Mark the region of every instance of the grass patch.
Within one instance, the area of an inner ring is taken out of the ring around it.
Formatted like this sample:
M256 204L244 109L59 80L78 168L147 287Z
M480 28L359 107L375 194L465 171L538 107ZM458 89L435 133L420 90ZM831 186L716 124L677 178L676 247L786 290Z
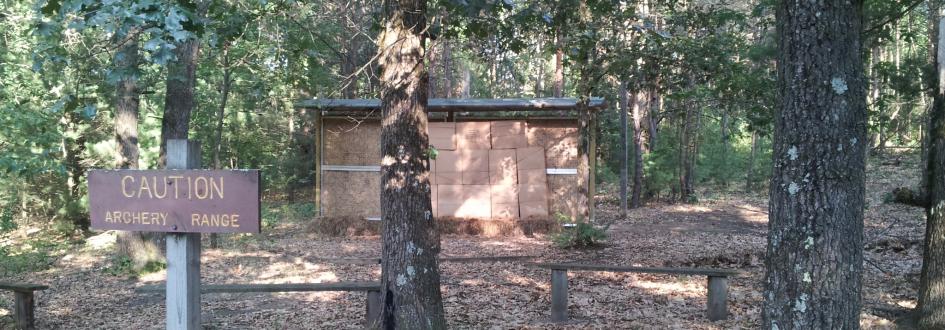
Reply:
M114 276L128 276L134 278L147 274L157 272L166 269L167 265L165 261L148 261L144 266L139 269L136 269L134 260L126 256L114 256L102 271L105 273Z

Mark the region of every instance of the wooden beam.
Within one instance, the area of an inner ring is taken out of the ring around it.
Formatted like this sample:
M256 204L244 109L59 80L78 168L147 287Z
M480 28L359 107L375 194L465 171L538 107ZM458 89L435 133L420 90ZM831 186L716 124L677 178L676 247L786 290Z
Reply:
M727 277L719 276L708 276L708 282L707 305L707 316L710 321L725 320L728 315L727 307L728 293L728 281Z
M596 183L597 159L597 114L589 108L588 137L588 150L587 155L589 164L587 197L588 219L592 223L595 219L596 212L595 207Z
M322 216L321 186L322 176L322 159L323 129L324 129L321 110L315 110L314 119L316 128L316 132L314 132L314 144L313 146L315 155L314 156L315 177L314 186L315 191L314 194L314 200L318 216Z
M166 314L166 329L181 329L192 330L201 329L200 300L200 271L201 237L200 233L168 233L166 241L167 247L166 255L167 259ZM167 169L194 169L200 167L200 147L198 142L184 139L173 139L167 141Z
M34 307L35 307L33 291L15 291L14 293L15 297L14 318L16 325L16 329L29 330L35 329Z
M569 263L540 263L536 264L530 264L530 266L555 270L586 271L628 272L637 273L684 275L699 275L723 277L740 275L739 270L724 269L694 268L689 268L681 267L677 268L665 267L633 267L604 265Z
M553 322L564 322L568 320L568 283L567 270L552 270L551 285L552 296L551 301L551 318Z
M200 292L204 294L217 293L241 293L262 292L266 293L285 292L311 292L334 291L376 291L380 290L380 282L333 282L331 283L290 283L268 284L214 284L202 285ZM164 292L165 285L147 285L135 289L135 292L142 293L159 293Z
M501 111L551 111L576 110L578 99L572 98L519 98L517 99L428 99L428 112L478 112ZM379 109L381 100L375 99L309 99L295 102L295 107L302 108L311 108L329 110L352 111L374 111ZM592 98L588 107L592 110L605 108L606 104L602 98Z
M17 292L30 292L40 290L45 290L49 288L47 285L38 284L20 283L0 282L0 290L7 290Z

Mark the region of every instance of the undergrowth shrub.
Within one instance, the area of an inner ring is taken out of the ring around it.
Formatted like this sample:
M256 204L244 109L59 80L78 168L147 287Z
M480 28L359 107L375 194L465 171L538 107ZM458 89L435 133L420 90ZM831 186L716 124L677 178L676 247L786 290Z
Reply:
M600 245L607 237L607 231L609 224L602 227L598 227L581 218L574 220L572 218L557 212L555 215L557 221L563 225L567 224L572 225L569 229L568 227L550 236L551 241L560 248L570 249L573 248L588 248Z

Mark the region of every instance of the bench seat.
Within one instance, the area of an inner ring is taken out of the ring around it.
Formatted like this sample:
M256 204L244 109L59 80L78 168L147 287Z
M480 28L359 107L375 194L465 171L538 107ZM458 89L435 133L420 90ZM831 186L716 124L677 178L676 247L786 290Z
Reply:
M723 320L728 316L727 304L728 296L728 277L736 276L740 274L738 270L703 268L688 268L619 266L573 263L536 263L529 266L552 270L551 285L552 290L551 309L552 322L563 322L568 320L568 280L567 275L568 271L594 271L678 275L689 275L704 276L708 277L707 300L707 315L710 321Z
M34 291L48 290L48 286L40 284L1 282L0 282L0 290L10 291L14 292L15 299L14 312L14 317L17 329L34 329L35 325L34 308L35 310Z

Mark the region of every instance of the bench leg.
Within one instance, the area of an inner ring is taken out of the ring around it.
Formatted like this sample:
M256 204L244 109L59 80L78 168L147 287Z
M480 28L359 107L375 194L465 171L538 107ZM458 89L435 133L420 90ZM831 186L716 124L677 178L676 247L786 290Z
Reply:
M728 292L728 281L727 277L708 276L707 308L708 319L711 321L723 320L727 318L728 314L727 308Z
M15 315L16 329L25 330L31 330L35 328L34 319L34 296L32 291L28 292L14 292L15 296Z
M367 291L366 308L366 316L365 329L376 329L380 327L380 318L382 303L381 298L380 291Z
M551 302L551 318L553 322L563 322L568 320L568 283L567 270L552 270L551 289L552 293Z

